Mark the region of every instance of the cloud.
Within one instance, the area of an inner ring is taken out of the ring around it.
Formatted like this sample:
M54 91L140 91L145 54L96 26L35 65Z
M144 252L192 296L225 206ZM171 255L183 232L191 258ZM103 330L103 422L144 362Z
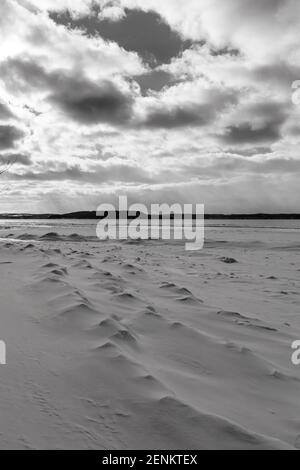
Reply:
M165 86L169 86L174 84L177 81L173 79L172 74L163 70L152 70L142 74L138 75L133 77L133 78L138 84L141 90L142 95L146 95L150 91L161 91Z
M11 111L7 105L5 104L0 102L0 120L5 120L14 117L13 113Z
M162 108L150 111L143 123L144 127L155 128L161 128L170 129L180 127L197 125L198 126L203 126L209 123L212 119L212 111L209 106L202 105L188 105L184 107L175 107L168 110Z
M238 121L236 124L230 125L224 128L223 133L219 138L226 144L230 145L237 144L247 144L274 143L280 139L282 127L286 121L288 114L288 107L285 103L275 102L260 102L252 103L238 109L233 118Z
M192 43L188 40L183 40L177 32L171 29L168 23L164 22L160 15L156 12L152 11L144 11L135 9L129 10L125 10L124 15L114 18L114 22L109 18L102 18L100 9L95 8L88 15L75 18L71 15L69 11L59 12L51 12L50 16L56 23L66 25L70 28L79 28L84 31L87 35L92 36L100 35L105 40L113 41L126 50L137 52L146 62L157 65L169 62L171 58L179 55L183 50L188 48Z
M249 157L253 157L254 156L268 154L272 153L272 151L271 147L267 146L268 147L264 147L258 146L260 147L255 147L251 146L251 148L237 148L227 149L227 153L235 154L239 156Z
M198 175L210 177L214 175L219 177L225 174L228 174L232 176L236 174L258 174L262 175L291 174L296 173L300 171L300 160L295 158L289 158L277 157L276 155L265 158L253 158L249 159L237 157L230 155L224 155L209 165L199 165L192 166L195 176Z
M63 70L49 71L37 64L27 60L11 59L2 64L0 67L2 73L6 78L11 77L12 78L8 86L23 93L30 89L44 91L46 92L45 99L56 105L62 110L71 118L80 123L85 124L94 124L102 122L119 124L128 120L131 118L132 98L128 92L123 91L112 82L108 80L103 80L99 83L95 83L90 80L80 72L76 74L70 74Z
M32 163L30 156L25 154L19 153L10 153L6 154L0 154L0 164L3 165L12 165L16 164L24 166L30 166Z
M130 120L132 108L132 98L121 91L111 82L107 81L103 81L99 86L93 84L84 79L72 79L68 78L62 86L60 90L55 92L49 99L55 103L72 118L77 121L84 124L90 124L102 122L120 124Z
M54 11L69 9L74 15L81 14L87 14L90 10L93 0L43 0L42 2L39 0L15 0L21 5L36 13L38 11L45 11L56 10Z
M0 125L0 150L10 149L15 147L15 145L20 139L24 137L25 133L20 129L12 125Z
M235 144L240 144L245 143L250 144L254 143L255 144L263 142L273 142L279 139L279 129L277 123L271 123L260 128L254 128L251 123L246 123L234 126L230 126L225 129L225 133L220 137L223 142L230 145Z
M114 183L118 182L133 183L149 183L154 182L146 171L134 165L130 165L125 163L110 163L108 164L95 164L86 169L77 164L63 167L57 164L55 168L40 167L34 170L18 172L10 171L11 177L14 179L33 181L72 181L81 182L81 184L88 183L98 185L104 183Z
M150 101L148 107L146 104L146 116L142 122L143 126L151 128L162 128L169 129L190 126L196 126L200 127L205 126L213 122L217 115L229 106L237 103L238 99L237 95L230 90L221 90L214 88L206 88L198 84L192 83L172 87L167 94L159 95ZM192 86L194 89L190 96L186 95L191 91ZM195 95L195 101L190 99Z
M292 83L300 76L300 67L295 64L291 64L284 61L284 58L280 58L282 59L272 63L255 65L252 69L251 74L256 81L263 86L267 83L268 84L273 84L277 85L282 88L286 88L287 91L290 92Z

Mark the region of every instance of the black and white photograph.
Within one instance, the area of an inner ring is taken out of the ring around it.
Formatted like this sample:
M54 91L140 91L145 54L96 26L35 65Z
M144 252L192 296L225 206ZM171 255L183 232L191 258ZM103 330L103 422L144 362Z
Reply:
M200 450L300 450L300 0L0 0L0 450L93 451L98 465L120 465L131 469L143 464L200 464Z

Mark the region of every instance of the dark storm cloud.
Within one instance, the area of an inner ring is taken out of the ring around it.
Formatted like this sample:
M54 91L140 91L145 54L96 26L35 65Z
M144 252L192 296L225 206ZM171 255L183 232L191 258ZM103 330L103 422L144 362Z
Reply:
M229 145L242 144L272 143L278 141L281 137L281 129L288 116L289 105L275 102L258 103L248 106L240 111L238 118L240 118L241 122L226 127L223 135L218 137L222 140L221 141ZM245 116L247 117L247 121L245 123Z
M13 113L10 111L9 107L5 104L0 102L0 120L4 119L8 119L14 117Z
M28 166L32 163L30 158L29 155L20 153L12 153L8 154L0 154L0 164L3 165L9 165L18 164L24 166Z
M48 91L48 100L55 104L74 120L80 123L87 124L95 124L101 122L120 124L129 120L131 116L132 98L128 95L119 90L115 84L108 80L103 80L99 85L92 82L80 72L71 74L61 70L53 72L49 72L39 65L29 61L9 60L0 66L0 70L4 76L10 77L10 86L18 89L24 93L28 88L40 89Z
M23 131L20 129L12 125L0 125L0 150L3 150L13 148L18 140L20 140L25 135Z
M63 87L51 96L51 101L55 103L69 115L73 119L84 124L90 124L102 122L107 122L116 124L120 124L130 120L131 112L132 99L124 94L112 83L108 81L104 81L99 87L86 80L71 79L71 84L68 79Z
M125 10L126 15L115 22L108 19L102 19L98 17L98 11L94 9L94 12L90 15L77 18L73 18L69 12L58 13L54 12L49 15L56 23L66 25L71 28L81 28L86 34L91 36L100 35L103 39L116 42L127 51L132 51L136 52L147 62L151 64L161 64L170 62L172 58L177 56L184 50L191 46L191 42L183 39L165 23L161 17L155 12L146 12L139 10Z
M154 70L147 73L132 77L139 84L141 91L142 95L146 95L149 90L154 91L160 91L166 86L173 85L176 81L171 74L162 70Z

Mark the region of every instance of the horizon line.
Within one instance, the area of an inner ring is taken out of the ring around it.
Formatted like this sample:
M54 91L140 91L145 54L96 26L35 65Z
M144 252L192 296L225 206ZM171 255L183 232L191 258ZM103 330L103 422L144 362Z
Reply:
M12 212L6 212L0 213L0 219L10 218L21 219L32 219L36 218L41 219L53 219L72 218L76 219L80 218L85 219L99 219L104 218L96 215L96 211L84 211L77 211L58 213L45 212L41 213L30 213L24 212L20 213ZM214 212L210 213L205 213L203 218L221 218L241 218L264 219L262 218L271 219L300 219L300 213L292 212L258 212L236 213L231 213ZM137 212L136 216L129 215L127 210L127 218L136 218L141 214ZM195 218L198 214L193 213L191 217ZM174 218L174 214L172 212L169 217ZM120 211L116 210L116 213L119 217ZM162 213L158 216L162 219ZM148 214L148 219L152 215Z

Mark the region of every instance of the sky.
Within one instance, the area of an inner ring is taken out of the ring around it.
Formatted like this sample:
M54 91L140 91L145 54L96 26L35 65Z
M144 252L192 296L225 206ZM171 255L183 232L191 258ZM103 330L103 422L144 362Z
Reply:
M0 173L1 212L64 212L95 209L103 202L117 203L118 195L127 195L130 203L203 203L209 213L300 212L300 0L0 0Z

